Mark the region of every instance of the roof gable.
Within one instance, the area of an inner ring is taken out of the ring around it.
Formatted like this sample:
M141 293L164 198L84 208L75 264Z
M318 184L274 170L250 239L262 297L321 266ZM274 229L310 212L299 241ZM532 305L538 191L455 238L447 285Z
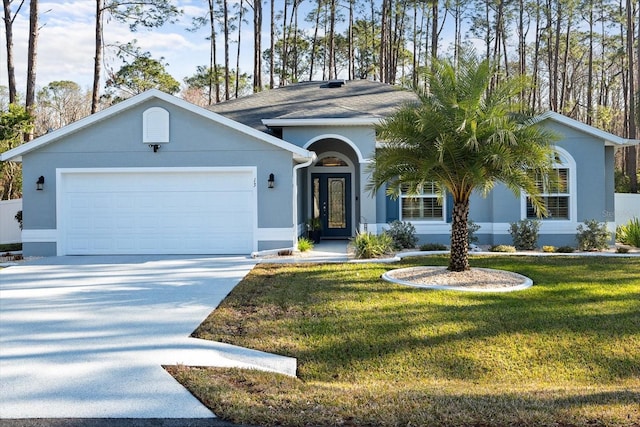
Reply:
M534 123L540 123L546 120L550 120L585 133L597 139L601 139L606 146L615 146L620 147L636 145L640 144L640 140L626 139L602 130L586 124L556 112L548 111L534 118Z
M296 161L305 161L313 158L313 154L307 150L225 117L201 107L155 89L151 89L92 115L83 118L67 126L41 136L27 143L0 154L0 161L20 161L23 155L55 142L71 134L87 128L94 124L119 114L151 99L158 99L217 123L234 129L242 133L290 152Z

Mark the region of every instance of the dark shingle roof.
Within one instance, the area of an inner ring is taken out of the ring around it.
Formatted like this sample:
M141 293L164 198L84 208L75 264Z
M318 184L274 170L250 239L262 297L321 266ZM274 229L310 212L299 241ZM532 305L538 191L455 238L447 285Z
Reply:
M265 91L210 106L210 110L236 121L260 130L267 130L261 121L265 119L275 119L279 118L294 119L347 118L379 118L388 116L404 103L417 101L416 95L410 91L386 84L364 80L352 80L340 87L330 87L324 82L304 82Z

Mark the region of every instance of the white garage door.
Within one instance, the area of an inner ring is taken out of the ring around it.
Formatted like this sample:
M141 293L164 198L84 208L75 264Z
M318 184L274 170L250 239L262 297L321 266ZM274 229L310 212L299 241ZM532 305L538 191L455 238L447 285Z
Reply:
M61 170L58 186L58 206L59 254L78 255L121 254L247 254L254 250L254 230L256 222L256 200L253 169L201 168L171 169L137 169Z

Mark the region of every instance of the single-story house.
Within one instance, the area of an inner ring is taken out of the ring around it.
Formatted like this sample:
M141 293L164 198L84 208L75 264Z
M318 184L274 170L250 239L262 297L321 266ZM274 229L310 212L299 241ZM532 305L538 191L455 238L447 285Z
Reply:
M422 195L404 195L393 201L382 191L372 195L366 188L369 177L367 166L376 148L375 124L405 102L415 101L415 94L389 85L362 80L358 81L306 82L250 95L205 109L153 89L1 154L1 161L23 161L23 251L25 255L158 254L248 254L252 252L294 247L309 218L321 218L323 239L347 239L362 231L380 232L393 220L409 221L415 226L421 242L448 243L452 208L450 198L438 199L433 188L425 187ZM557 168L562 182L557 193L545 195L551 216L542 220L539 244L575 245L576 226L589 218L614 224L614 147L636 144L553 112L540 115L538 124L550 127L563 137L557 144L561 164ZM471 200L470 218L482 228L476 233L482 244L510 243L509 223L533 216L525 195L518 198L500 185L485 198L479 195Z

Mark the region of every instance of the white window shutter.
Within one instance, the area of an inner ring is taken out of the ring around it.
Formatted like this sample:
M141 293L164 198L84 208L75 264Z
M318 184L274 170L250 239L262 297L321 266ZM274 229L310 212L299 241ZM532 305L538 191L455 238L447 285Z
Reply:
M169 112L163 108L157 107L153 107L144 111L143 116L143 142L148 144L153 143L169 143Z

